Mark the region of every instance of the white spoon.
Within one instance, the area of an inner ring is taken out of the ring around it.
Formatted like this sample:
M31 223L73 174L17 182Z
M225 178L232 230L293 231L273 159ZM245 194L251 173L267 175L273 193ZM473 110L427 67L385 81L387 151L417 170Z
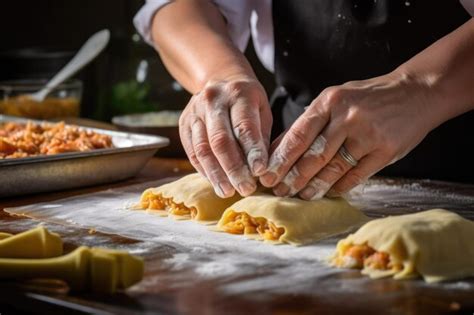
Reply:
M72 76L96 57L107 45L110 38L110 31L106 29L96 33L90 37L68 64L65 65L42 89L35 93L28 95L34 100L39 102L43 101L48 94L57 86Z

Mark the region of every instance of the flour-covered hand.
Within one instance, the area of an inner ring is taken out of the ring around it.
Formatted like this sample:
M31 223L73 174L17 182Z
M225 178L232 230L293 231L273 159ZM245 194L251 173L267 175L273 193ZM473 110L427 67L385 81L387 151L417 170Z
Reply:
M330 192L334 194L344 193L361 183L378 171L401 158L414 148L438 122L435 111L430 109L429 93L426 85L400 73L394 72L387 75L367 80L349 82L345 84L328 88L321 93L287 131L270 157L268 171L260 179L263 185L274 188L275 195L292 196L298 194L305 199L318 199ZM341 147L346 153L341 154Z
M268 150L272 119L266 94L259 82L251 78L241 77L224 81L210 82L205 86L203 90L193 96L184 111L180 119L180 137L189 158L194 167L203 175L207 177L214 187L217 194L222 197L232 196L236 189L243 197L252 193L256 190L256 181L254 177L263 174L267 166L268 158Z

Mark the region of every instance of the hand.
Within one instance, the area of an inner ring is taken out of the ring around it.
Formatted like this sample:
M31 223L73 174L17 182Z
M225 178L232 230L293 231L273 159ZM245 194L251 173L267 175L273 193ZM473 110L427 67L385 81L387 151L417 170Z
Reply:
M275 194L282 196L292 196L297 194L304 199L319 199L329 192L334 195L341 195L364 181L384 167L402 158L424 138L428 132L440 123L439 114L429 100L429 88L426 82L419 82L405 75L394 72L387 75L367 80L349 82L345 84L328 88L317 97L280 140L270 158L268 172L259 178L264 186L273 187ZM343 158L339 151L342 146L357 161L353 165Z
M179 125L181 141L192 164L202 175L208 178L218 195L223 198L232 196L236 190L243 196L251 195L256 189L256 179L252 176L259 176L265 172L268 161L268 150L272 120L271 113L266 94L260 83L254 79L245 77L234 78L225 81L213 82L207 84L203 90L193 96L187 105L180 119Z

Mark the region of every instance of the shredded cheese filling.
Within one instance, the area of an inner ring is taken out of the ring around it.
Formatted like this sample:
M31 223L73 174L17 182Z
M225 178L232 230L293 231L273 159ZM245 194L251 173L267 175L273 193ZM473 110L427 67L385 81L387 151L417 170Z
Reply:
M172 198L165 198L160 194L156 195L152 193L149 193L141 198L140 204L142 209L159 210L166 210L170 214L180 216L189 216L194 219L197 215L197 209L194 207L187 207L182 203L175 203Z
M285 233L285 229L280 227L276 227L274 223L267 220L267 219L260 217L255 218L249 215L245 212L240 212L230 211L226 218L226 222L223 226L224 231L234 234L258 234L264 238L262 239L276 241Z
M337 267L348 268L355 268L360 269L364 268L376 270L402 270L402 264L392 262L389 254L385 252L377 251L366 244L357 245L353 244L352 245L344 249L335 256L333 262Z

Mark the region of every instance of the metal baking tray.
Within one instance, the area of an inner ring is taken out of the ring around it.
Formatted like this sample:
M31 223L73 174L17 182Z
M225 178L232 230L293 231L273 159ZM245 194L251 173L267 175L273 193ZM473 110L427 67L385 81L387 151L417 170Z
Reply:
M0 198L44 192L48 192L88 186L113 182L121 180L135 176L158 149L169 145L169 140L163 137L106 130L94 128L80 127L84 129L111 136L115 148L94 150L83 152L74 152L24 158L0 159ZM43 121L0 115L0 124L7 122L25 123L29 121L36 123L43 123Z

